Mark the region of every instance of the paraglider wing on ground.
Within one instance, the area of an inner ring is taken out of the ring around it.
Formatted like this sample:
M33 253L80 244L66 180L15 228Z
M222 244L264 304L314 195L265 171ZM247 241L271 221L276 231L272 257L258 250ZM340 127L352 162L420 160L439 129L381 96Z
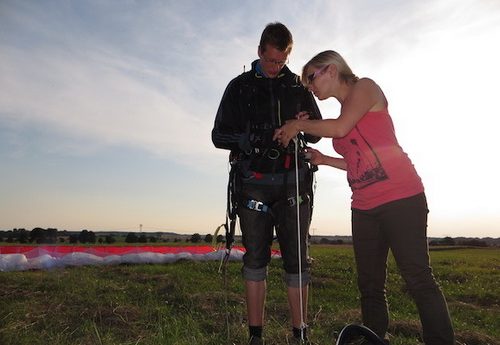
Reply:
M150 263L157 264L172 263L182 259L198 261L219 260L225 255L225 250L217 250L210 246L0 246L0 271L16 271L34 269L46 269L69 266L96 265L102 265ZM230 254L229 260L241 260L245 249L238 247L234 247ZM273 257L280 257L279 251L273 251Z

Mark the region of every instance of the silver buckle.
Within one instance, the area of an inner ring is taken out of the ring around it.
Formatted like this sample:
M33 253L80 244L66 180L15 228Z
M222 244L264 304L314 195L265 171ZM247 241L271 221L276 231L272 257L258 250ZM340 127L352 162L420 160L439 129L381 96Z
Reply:
M249 200L247 206L250 209L258 211L264 211L265 206L263 202L254 200Z
M296 197L294 196L287 198L289 207L292 207L296 205L297 204L296 201ZM299 199L299 203L300 205L303 201L303 199L301 195L299 195L298 201Z

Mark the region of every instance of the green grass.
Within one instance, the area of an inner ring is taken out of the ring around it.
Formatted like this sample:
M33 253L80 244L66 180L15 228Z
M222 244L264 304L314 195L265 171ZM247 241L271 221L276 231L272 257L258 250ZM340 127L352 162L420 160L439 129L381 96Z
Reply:
M226 290L221 275L217 272L219 263L181 261L173 264L153 265L89 266L58 269L48 271L0 272L0 344L8 345L65 344L151 344L193 345L204 344L245 344L247 333L242 283L240 273L241 262L229 262ZM469 345L500 344L500 249L460 249L430 252L435 274L447 298L458 342ZM345 324L360 321L359 302L352 248L348 246L318 246L312 246L313 274L309 311L312 340L319 344L333 344L337 334ZM393 345L419 344L419 323L417 313L391 258L389 264L388 293L391 315L390 331ZM273 260L269 272L265 336L270 344L287 344L290 334L287 304L280 260Z

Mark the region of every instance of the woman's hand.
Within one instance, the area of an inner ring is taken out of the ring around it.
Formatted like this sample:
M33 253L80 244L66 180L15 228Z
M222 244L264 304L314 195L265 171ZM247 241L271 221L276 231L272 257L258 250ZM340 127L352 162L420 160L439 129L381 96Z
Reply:
M291 120L287 121L285 125L280 128L276 130L274 135L273 140L277 140L282 146L287 147L290 141L297 135L300 130L298 128L298 121L308 120L310 116L307 111L302 111L296 114L296 120Z
M286 122L286 124L279 128L275 130L274 137L273 135L273 140L277 140L283 147L287 147L291 139L292 140L299 132L299 122L304 121L301 119L299 120L290 120Z
M311 164L316 165L321 165L325 164L325 160L326 156L319 151L315 149L308 147L307 147L305 151L310 156L309 161Z
M301 120L306 120L310 118L309 112L305 111L302 111L296 114L296 119Z

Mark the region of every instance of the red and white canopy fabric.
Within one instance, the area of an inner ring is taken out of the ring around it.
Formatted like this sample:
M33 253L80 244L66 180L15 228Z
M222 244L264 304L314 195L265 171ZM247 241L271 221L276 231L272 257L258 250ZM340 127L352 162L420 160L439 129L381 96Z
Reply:
M225 256L225 249L217 250L210 246L19 246L15 246L0 246L0 272L36 269L49 269L68 266L99 265L134 264L157 264L172 263L182 259L197 261L220 260ZM240 247L233 247L230 254L229 260L235 261L243 259L244 249ZM279 251L273 251L273 257L280 257Z

